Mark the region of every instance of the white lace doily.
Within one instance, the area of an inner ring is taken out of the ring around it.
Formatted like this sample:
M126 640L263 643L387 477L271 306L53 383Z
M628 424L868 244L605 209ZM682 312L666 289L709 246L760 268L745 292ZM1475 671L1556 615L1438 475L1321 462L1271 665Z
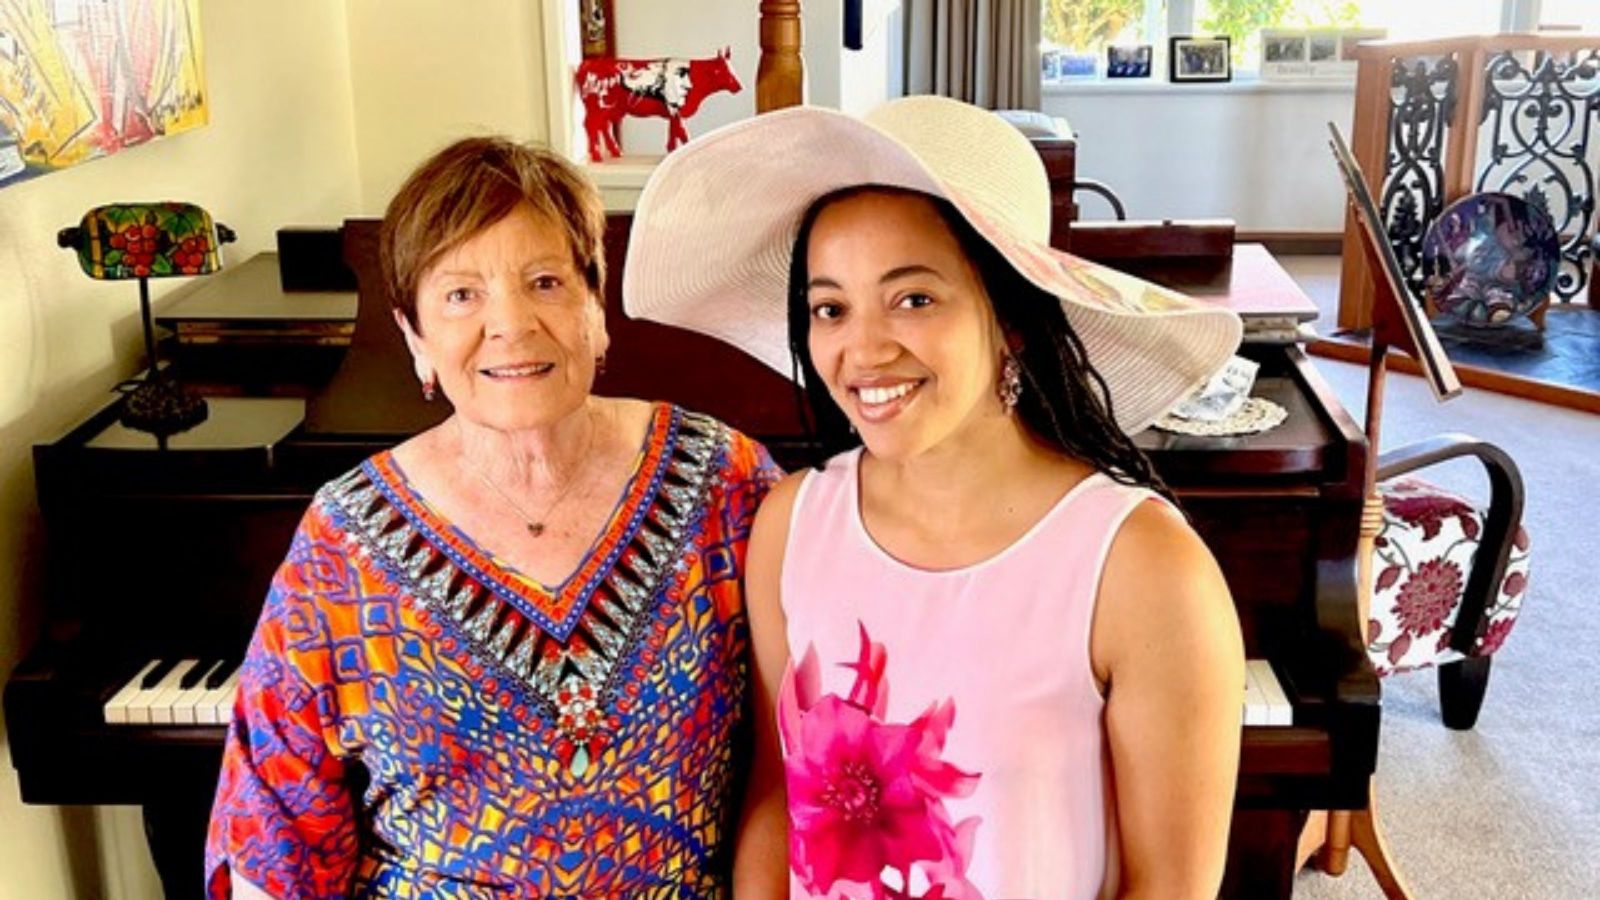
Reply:
M1197 436L1230 436L1263 432L1283 422L1287 416L1285 408L1270 400L1257 397L1249 397L1236 413L1218 421L1207 421L1183 419L1169 414L1156 422L1154 427L1171 432Z

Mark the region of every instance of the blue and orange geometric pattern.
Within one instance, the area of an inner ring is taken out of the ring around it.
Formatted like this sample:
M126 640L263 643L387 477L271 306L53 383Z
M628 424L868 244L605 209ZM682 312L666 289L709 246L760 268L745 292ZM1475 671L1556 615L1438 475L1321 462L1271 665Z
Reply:
M243 671L207 845L207 892L222 898L234 874L280 897L713 897L727 894L734 737L742 716L748 638L740 582L755 507L779 473L761 446L705 417L661 404L635 473L591 561L553 593L508 569L454 532L417 496L387 453L325 487L304 518L270 590Z

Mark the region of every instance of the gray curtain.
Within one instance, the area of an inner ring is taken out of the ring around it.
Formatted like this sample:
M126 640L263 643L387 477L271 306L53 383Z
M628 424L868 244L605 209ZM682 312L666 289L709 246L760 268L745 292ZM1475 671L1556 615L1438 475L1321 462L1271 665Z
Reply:
M904 86L906 94L935 94L957 98L989 109L1038 109L1040 104L1040 58L1041 0L904 0L905 68Z

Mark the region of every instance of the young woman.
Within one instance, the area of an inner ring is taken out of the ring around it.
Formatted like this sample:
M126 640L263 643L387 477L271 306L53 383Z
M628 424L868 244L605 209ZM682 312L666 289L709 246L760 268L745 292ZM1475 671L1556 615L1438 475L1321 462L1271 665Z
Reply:
M789 889L804 897L1215 897L1222 874L1239 745L1243 657L1236 616L1219 569L1130 438L1220 367L1238 343L1238 319L1048 249L1049 186L1030 144L997 116L951 100L923 97L894 101L862 120L814 108L779 112L708 135L664 161L640 200L623 289L633 312L728 338L778 368L798 370L826 460L779 483L756 516L747 577L757 675L758 753L741 835L735 890L782 894L761 863L788 841ZM702 233L691 249L681 237L690 226Z

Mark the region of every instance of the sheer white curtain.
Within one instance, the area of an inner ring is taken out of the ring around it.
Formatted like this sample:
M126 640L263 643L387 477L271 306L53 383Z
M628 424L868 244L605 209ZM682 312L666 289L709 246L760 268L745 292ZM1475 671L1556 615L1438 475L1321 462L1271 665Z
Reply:
M1041 0L904 0L905 50L905 90L907 94L936 94L961 99L989 109L1039 109Z

